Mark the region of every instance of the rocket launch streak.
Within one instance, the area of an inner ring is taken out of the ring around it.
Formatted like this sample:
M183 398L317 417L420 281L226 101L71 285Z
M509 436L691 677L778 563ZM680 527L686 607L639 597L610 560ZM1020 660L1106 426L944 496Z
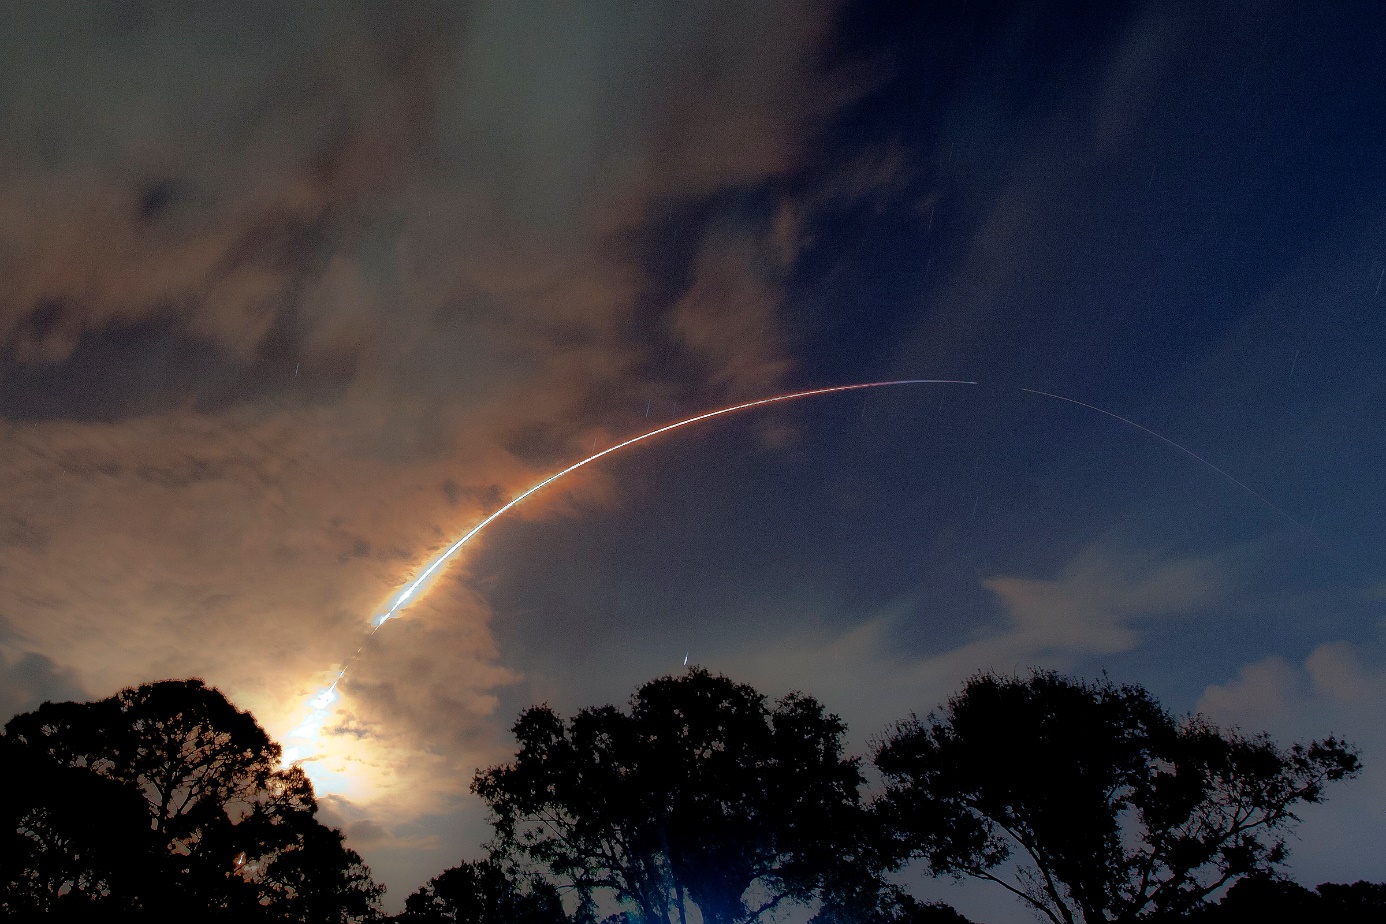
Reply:
M448 560L489 524L532 495L561 478L610 454L677 429L718 417L762 406L816 396L864 389L913 384L952 384L975 385L974 381L907 379L835 386L791 393L742 403L693 416L638 435L595 453L546 478L513 498L477 524L438 555L401 591L391 601L387 609L372 620L372 635L387 621L396 617Z
M608 447L570 465L510 499L506 504L484 519L439 553L390 601L386 610L371 620L368 641L424 590L441 568L476 535L521 501L575 471L613 453L680 428L743 410L840 392L860 391L864 388L885 388L889 385L974 385L978 383L950 378L903 378L885 382L862 382L856 385L836 385L746 402L675 421ZM367 648L363 642L330 683L310 699L308 718L288 734L289 741L299 741L284 751L284 766L296 761L304 755L306 742L317 737L337 696L337 686Z
M759 407L829 394L902 385L932 384L977 385L976 381L945 379L902 379L826 387L790 393L741 403L689 417L640 434L592 454L551 475L519 494L475 525L426 564L390 602L384 611L372 619L368 639L426 590L429 582L460 549L490 524L529 497L567 475L608 455L675 430L715 418ZM367 649L364 641L351 659L336 674L331 684L309 700L310 710L302 724L288 735L300 743L284 750L284 765L311 758L304 754L307 741L317 738L331 706L338 696L337 687L350 668ZM1199 462L1252 496L1296 527L1302 528L1291 516L1248 486L1195 452L1156 431L1110 411L1072 398L1035 389L1022 388L1021 391L1083 407L1112 418L1153 436Z
M474 526L431 560L390 602L385 611L373 618L367 641L387 622L395 617L427 587L428 583L461 548L491 523L527 498L563 477L612 453L675 430L715 418L758 407L836 393L892 386L920 384L951 384L976 385L974 381L952 380L906 379L834 386L791 393L742 403L689 417L630 438L593 454L549 476L516 496ZM310 701L310 711L302 723L288 735L304 743L318 737L319 730L328 717L331 704L338 698L337 688L351 666L360 658L366 647L364 642L346 665L339 670L328 687L321 690ZM285 765L301 758L305 747L296 745L285 750Z

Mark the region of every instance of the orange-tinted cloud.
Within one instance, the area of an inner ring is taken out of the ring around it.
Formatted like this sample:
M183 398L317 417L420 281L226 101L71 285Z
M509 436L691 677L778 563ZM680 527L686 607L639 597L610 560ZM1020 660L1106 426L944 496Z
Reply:
M300 717L304 702L358 647L370 617L420 562L491 509L591 444L638 427L636 406L651 398L698 404L775 389L791 368L782 327L784 267L797 250L796 204L786 192L771 211L691 224L673 259L686 281L671 283L648 258L649 235L679 204L775 182L796 169L816 128L858 85L826 76L818 51L830 9L796 2L693 16L681 5L645 8L617 21L592 7L558 4L543 14L508 3L448 5L279 5L261 16L214 4L113 23L104 9L26 10L0 45L18 75L0 93L16 128L0 147L0 467L0 656L16 669L3 702L18 710L49 696L101 695L160 677L204 676L280 736ZM474 767L496 759L506 717L496 716L497 693L518 676L496 645L485 595L469 588L465 557L427 598L377 637L343 684L345 699L324 736L334 752L318 776L371 814L360 845L412 849L379 829L455 806ZM573 486L603 497L601 473ZM60 57L76 69L60 80L48 65ZM527 514L541 515L562 498L538 498Z

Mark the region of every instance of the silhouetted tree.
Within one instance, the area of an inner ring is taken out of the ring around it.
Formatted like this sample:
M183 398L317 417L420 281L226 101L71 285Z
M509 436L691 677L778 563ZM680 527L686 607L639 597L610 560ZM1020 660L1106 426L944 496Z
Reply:
M280 768L280 751L249 714L236 710L219 692L191 679L147 684L95 703L50 703L8 722L0 747L10 789L4 802L0 909L11 917L87 918L96 913L138 915L151 919L190 915L202 920L349 921L373 917L381 891L355 853L342 846L340 834L317 823L311 786L299 768Z
M1322 900L1325 916L1343 924L1364 924L1386 920L1386 882L1374 883L1360 880L1352 884L1332 883L1322 883L1315 888Z
M393 919L406 924L565 924L570 920L564 912L558 889L538 877L521 882L495 860L484 860L448 869L406 899L405 911Z
M384 888L373 881L369 869L356 852L345 846L342 832L319 823L308 814L299 814L289 821L294 829L292 841L268 857L261 871L251 878L260 888L260 902L265 905L270 921L331 922L342 924L377 920L380 916L379 903Z
M878 750L874 761L889 783L880 808L894 823L898 854L925 857L934 873L969 875L1001 884L1056 924L1131 921L1158 914L1183 913L1237 877L1273 867L1286 857L1282 830L1296 820L1295 805L1321 801L1324 784L1356 774L1360 763L1351 748L1332 738L1280 750L1265 737L1220 731L1199 718L1176 721L1141 687L1072 681L1049 672L1023 679L990 675L973 676L941 713L901 723Z
M0 909L8 919L32 917L81 919L105 910L136 908L136 884L147 876L146 858L154 854L155 836L151 828L146 801L139 792L80 767L69 767L43 760L21 748L2 747L0 761L6 775L6 793L0 804L0 836L5 840L0 852ZM109 836L114 829L125 833L120 837Z
M820 910L811 920L811 924L973 924L967 918L943 902L921 903L895 885L883 882L876 877L873 888L857 890L845 896L841 894L829 895Z
M1185 917L1169 917L1169 924L1177 920L1193 924L1243 924L1247 922L1330 922L1334 924L1378 924L1386 920L1386 884L1361 881L1351 884L1322 883L1314 890L1265 874L1256 874L1237 881L1217 904L1205 907Z
M686 921L691 902L708 924L754 923L786 902L810 902L830 880L832 871L852 849L862 780L856 760L842 754L843 723L810 698L793 693L770 708L753 688L698 669L681 676L661 678L639 688L627 713L612 706L583 710L567 724L547 706L526 709L513 729L520 746L515 762L478 773L472 787L492 808L497 852L537 863L575 887L588 903L596 890L608 890L643 922Z

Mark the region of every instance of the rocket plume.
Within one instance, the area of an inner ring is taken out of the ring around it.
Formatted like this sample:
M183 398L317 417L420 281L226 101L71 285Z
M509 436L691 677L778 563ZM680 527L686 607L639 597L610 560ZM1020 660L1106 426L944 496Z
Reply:
M337 687L351 666L360 658L369 640L388 621L395 618L428 587L429 583L464 546L491 523L534 494L575 471L611 454L678 429L745 410L812 397L852 391L894 386L931 384L976 385L976 381L944 379L903 379L836 386L800 391L741 403L692 416L638 435L596 452L549 476L517 495L478 523L424 565L419 571L389 602L385 610L371 619L367 638L330 684L309 700L310 712L298 727L289 733L289 739L301 742L285 749L283 758L285 765L310 757L305 751L306 742L317 737L328 717L331 704L338 698ZM1290 515L1244 483L1195 452L1154 430L1113 412L1069 397L1029 388L1020 387L1019 391L1076 405L1112 418L1154 437L1197 461L1250 495L1294 526L1303 529Z
M631 438L595 453L546 478L518 495L481 521L430 561L412 581L392 599L387 609L372 619L373 633L388 620L395 618L447 561L489 524L532 495L565 476L610 454L677 429L729 414L762 406L816 396L856 390L911 384L955 384L976 385L973 381L951 380L926 380L908 379L828 387L792 393L743 403L693 416L658 428Z
M575 471L613 453L684 427L745 410L812 397L852 391L902 385L942 384L975 385L974 381L933 379L905 379L826 387L796 392L741 403L689 417L630 438L593 454L549 476L516 496L474 526L431 560L392 598L384 611L372 618L367 642L385 623L394 618L426 588L431 580L464 546L491 523L537 492ZM311 711L302 723L289 734L290 738L304 740L315 738L328 717L329 707L337 698L337 686L365 649L364 642L350 660L338 673L331 684L310 700ZM288 764L306 757L302 746L295 745L285 749L284 762Z

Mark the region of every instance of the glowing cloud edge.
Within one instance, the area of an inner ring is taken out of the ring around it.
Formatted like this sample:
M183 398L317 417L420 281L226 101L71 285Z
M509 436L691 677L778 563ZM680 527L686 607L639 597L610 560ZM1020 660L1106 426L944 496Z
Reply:
M370 639L387 622L395 618L466 544L491 523L534 494L569 474L615 452L675 430L708 420L754 408L812 397L852 391L894 386L930 384L976 385L976 381L945 379L901 379L825 387L783 394L741 403L692 416L654 429L625 440L595 453L547 477L514 497L475 525L436 556L400 591L392 598L384 611L370 619L371 632L349 661L338 672L331 684L310 697L308 714L287 736L291 740L305 741L317 738L321 728L330 715L330 706L338 698L337 687L349 669L361 655ZM296 745L284 749L283 764L312 759L303 746Z

